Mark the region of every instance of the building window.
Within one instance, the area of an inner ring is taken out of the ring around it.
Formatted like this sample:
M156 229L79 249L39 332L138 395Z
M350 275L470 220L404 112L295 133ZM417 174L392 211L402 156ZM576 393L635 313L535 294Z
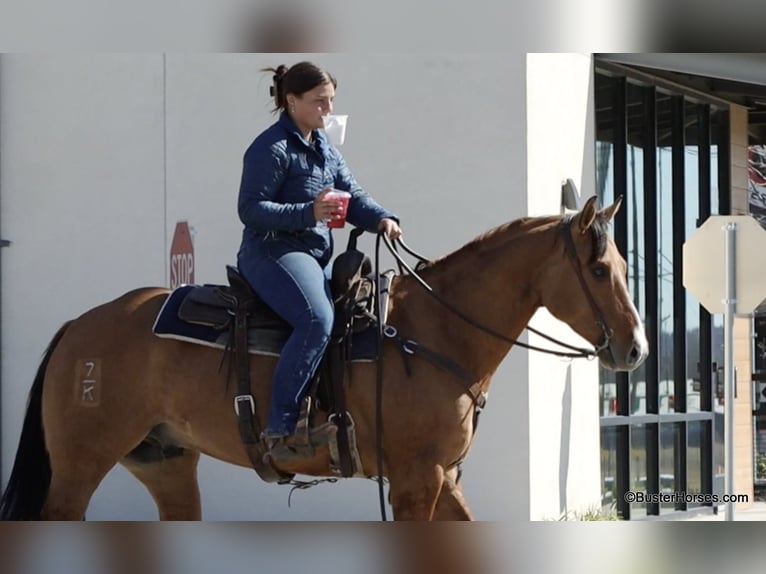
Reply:
M635 78L598 67L595 74L596 164L597 192L602 205L608 205L618 196L623 196L623 205L612 226L613 237L628 266L628 281L637 309L644 320L650 347L649 359L636 371L622 374L600 369L602 505L614 509L626 519L688 511L686 503L626 504L625 491L723 493L723 406L714 385L722 358L722 321L716 321L682 285L682 244L711 214L726 213L720 206L728 206L728 168L728 109L669 89L662 83L653 84L645 75Z

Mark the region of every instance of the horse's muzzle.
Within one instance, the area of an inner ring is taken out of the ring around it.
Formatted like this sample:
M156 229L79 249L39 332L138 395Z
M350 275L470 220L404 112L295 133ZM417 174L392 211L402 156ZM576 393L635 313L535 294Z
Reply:
M632 371L642 364L648 355L648 343L642 330L637 330L631 340L626 344L621 344L614 340L612 340L609 346L598 355L601 363L605 368L618 371Z

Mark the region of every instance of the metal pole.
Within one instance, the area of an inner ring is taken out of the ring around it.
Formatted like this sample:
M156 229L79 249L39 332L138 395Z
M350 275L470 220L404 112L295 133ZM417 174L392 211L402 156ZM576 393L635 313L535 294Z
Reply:
M731 495L734 491L733 475L734 459L733 439L734 425L734 377L733 340L734 316L737 301L736 296L736 223L730 221L724 228L726 232L725 247L726 284L725 293L725 314L724 318L725 326L724 334L725 388L724 392L725 402L724 416L725 424L725 480L724 495ZM725 521L733 521L734 505L730 498L725 504Z

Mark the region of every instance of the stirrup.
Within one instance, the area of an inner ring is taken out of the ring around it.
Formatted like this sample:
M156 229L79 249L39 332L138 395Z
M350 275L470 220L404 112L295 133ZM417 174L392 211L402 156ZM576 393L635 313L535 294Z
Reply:
M266 464L270 462L279 463L291 462L295 460L312 458L315 453L314 448L310 445L302 445L288 444L286 437L274 439L269 439L266 444L268 449L263 456L263 460Z
M327 445L334 438L337 433L338 427L333 421L328 421L319 426L309 430L310 445L317 447Z
M295 434L291 437L264 438L267 449L263 456L264 462L270 462L281 463L302 459L312 458L316 454L315 447L320 447L328 444L335 436L337 432L337 427L333 422L329 421L315 428L309 430L309 441L294 440Z

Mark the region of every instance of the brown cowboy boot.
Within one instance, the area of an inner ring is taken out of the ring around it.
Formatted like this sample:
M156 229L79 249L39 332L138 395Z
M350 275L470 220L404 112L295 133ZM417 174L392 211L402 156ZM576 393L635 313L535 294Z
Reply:
M315 454L315 448L328 444L335 436L337 432L337 427L333 422L329 421L311 430L307 434L298 429L293 435L275 437L263 436L264 440L268 449L263 458L264 462L284 463L302 459L312 458Z

